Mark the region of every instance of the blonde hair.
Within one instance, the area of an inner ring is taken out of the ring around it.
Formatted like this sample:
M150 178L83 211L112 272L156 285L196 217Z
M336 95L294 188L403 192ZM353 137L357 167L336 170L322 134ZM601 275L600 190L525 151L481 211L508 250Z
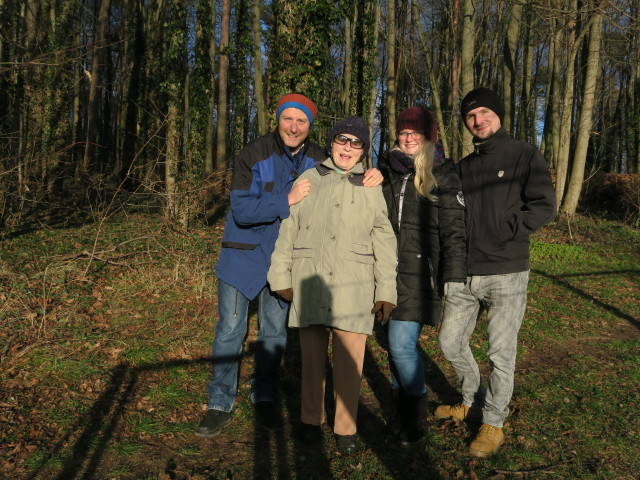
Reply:
M426 139L413 156L415 173L414 180L414 186L417 194L431 201L437 201L437 196L430 192L438 185L433 174L433 163L436 147L434 142ZM392 150L401 150L396 144Z

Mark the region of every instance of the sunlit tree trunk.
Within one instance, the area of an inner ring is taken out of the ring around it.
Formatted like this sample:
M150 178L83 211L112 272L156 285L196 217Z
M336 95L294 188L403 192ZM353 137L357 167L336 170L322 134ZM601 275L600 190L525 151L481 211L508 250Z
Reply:
M474 74L473 69L475 50L475 37L476 33L475 20L475 0L464 0L463 7L462 32L462 41L460 54L461 72L461 94L464 95L474 88ZM463 156L469 154L473 150L472 137L466 128L462 127L462 150ZM457 96L454 96L452 104L454 114L458 111Z
M211 32L209 40L209 59L211 71L209 101L209 111L206 135L206 151L204 167L205 175L209 175L214 172L215 168L214 152L215 142L215 122L214 118L215 112L215 97L216 81L215 77L216 37L216 14L218 2L212 0L211 11Z
M258 131L259 135L265 135L268 131L267 114L263 82L262 50L261 29L260 19L261 13L261 4L260 0L254 0L253 9L253 34L254 44L253 48L254 64L255 90L255 96L258 125Z
M575 214L583 184L586 160L593 120L596 85L599 75L602 32L602 16L601 12L596 12L591 19L587 62L582 103L577 129L577 137L570 181L562 209L563 212L571 215Z
M381 11L380 2L374 2L374 17L373 34L374 43L370 49L368 49L368 53L372 58L372 68L373 72L378 72L378 63L379 63L377 51L378 51L379 35L379 30ZM372 133L376 113L377 85L377 81L373 80L369 94L369 123L370 133ZM369 156L369 163L371 160Z
M340 84L340 98L341 116L346 117L350 115L351 81L352 65L353 61L352 56L352 37L353 37L351 20L348 16L345 18L344 33L345 50L343 72L342 80ZM354 2L353 10L355 13L357 5Z
M567 57L564 86L560 128L559 145L556 167L556 197L557 205L562 205L562 200L564 196L567 177L568 173L571 141L571 130L573 118L573 107L575 92L575 62L578 51L589 27L587 25L578 36L572 29L568 36L568 43L569 47ZM577 2L574 0L571 11L575 12L576 18L578 14L577 9Z
M513 134L514 128L512 119L515 112L516 84L517 72L517 61L518 41L522 17L523 5L519 2L514 2L511 6L511 14L508 25L503 54L504 59L503 70L503 99L505 107L505 113L503 125L507 131Z
M215 168L219 171L224 171L227 167L226 151L228 130L228 84L229 62L229 54L228 50L229 42L231 0L223 0L222 5L221 30L220 39L219 58L218 81L218 108L216 138L216 145Z

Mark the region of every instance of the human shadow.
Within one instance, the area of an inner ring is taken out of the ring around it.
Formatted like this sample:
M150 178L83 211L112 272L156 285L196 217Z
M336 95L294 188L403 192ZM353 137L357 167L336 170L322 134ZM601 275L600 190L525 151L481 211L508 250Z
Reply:
M548 279L562 286L566 289L587 300L621 319L626 321L638 329L640 329L640 320L626 313L614 306L606 303L591 295L585 291L576 287L564 279L570 277L593 276L598 276L610 274L615 274L628 273L636 275L640 274L640 271L636 270L615 271L607 272L600 271L596 272L575 273L568 275L552 275L541 270L535 269L531 269L532 272Z
M74 424L68 428L68 433L58 440L36 466L28 478L33 479L40 478L41 473L51 459L58 456L72 442L71 452L66 455L60 472L53 478L60 480L83 479L87 480L95 478L100 463L107 448L125 417L127 406L132 402L139 383L139 378L142 373L211 363L210 357L192 359L164 361L140 366L133 366L127 363L121 363L110 370L108 385L87 413L78 418ZM75 432L82 432L74 441L70 439Z

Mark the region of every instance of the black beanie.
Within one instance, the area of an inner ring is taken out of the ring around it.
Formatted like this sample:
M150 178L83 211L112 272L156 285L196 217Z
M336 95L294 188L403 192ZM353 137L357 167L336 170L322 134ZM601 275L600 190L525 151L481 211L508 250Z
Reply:
M363 158L368 154L370 143L369 127L362 118L356 116L352 116L336 123L331 132L329 140L330 144L336 136L342 134L349 134L354 136L363 141L364 145L364 153Z
M463 99L461 103L461 114L464 120L468 112L480 107L485 107L491 110L499 117L501 124L503 123L505 112L504 103L498 94L494 91L484 87L480 87L468 92Z

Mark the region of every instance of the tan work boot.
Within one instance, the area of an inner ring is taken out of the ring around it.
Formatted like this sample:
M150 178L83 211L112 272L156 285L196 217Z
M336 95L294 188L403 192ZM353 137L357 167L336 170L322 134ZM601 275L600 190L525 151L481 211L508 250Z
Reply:
M501 427L497 427L483 423L480 428L476 438L471 443L469 449L469 453L474 456L484 458L494 454L504 442L504 435Z
M456 405L440 405L435 409L434 416L439 419L452 419L458 421L467 419L472 420L478 420L482 418L482 409L478 407L469 407L461 403Z

